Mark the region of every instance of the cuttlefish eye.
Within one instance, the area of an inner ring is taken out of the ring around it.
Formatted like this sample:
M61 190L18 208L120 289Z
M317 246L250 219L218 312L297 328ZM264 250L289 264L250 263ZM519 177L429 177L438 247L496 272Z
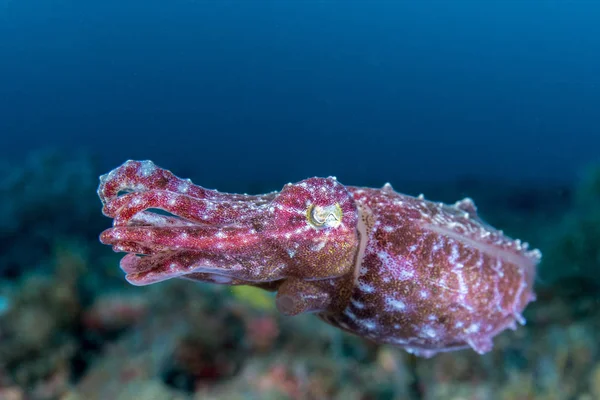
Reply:
M336 228L341 224L342 220L343 212L338 202L328 206L320 206L312 204L307 208L306 218L310 225L316 228Z

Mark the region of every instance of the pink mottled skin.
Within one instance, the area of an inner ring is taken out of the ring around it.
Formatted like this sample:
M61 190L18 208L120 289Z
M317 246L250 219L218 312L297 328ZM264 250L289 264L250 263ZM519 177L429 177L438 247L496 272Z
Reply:
M128 281L135 285L145 285L176 277L225 285L250 285L277 292L276 304L279 311L289 316L310 311L332 325L376 342L397 345L417 355L429 357L437 353L470 347L479 353L490 351L495 334L524 322L521 312L534 297L532 287L541 252L527 249L527 244L509 238L479 219L473 202L467 198L451 206L397 193L387 184L381 189L343 186L334 178L310 178L295 184L286 184L281 191L258 196L221 193L194 185L147 161L129 161L100 178L98 193L103 203L103 213L113 219L113 227L101 233L101 241L112 246L115 251L127 252L120 265Z

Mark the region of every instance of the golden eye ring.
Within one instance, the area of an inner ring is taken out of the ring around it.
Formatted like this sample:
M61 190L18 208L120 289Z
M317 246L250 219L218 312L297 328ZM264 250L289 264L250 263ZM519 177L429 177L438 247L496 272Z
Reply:
M342 222L343 212L338 202L334 204L327 206L318 206L311 204L307 209L306 214L307 222L316 229L333 228L338 227Z

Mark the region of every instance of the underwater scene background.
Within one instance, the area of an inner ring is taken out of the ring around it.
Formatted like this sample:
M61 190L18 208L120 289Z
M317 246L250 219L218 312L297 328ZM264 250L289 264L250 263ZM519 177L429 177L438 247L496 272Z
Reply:
M542 2L408 1L133 1L0 0L0 399L600 399L600 22L600 3L583 1ZM389 182L399 192L452 204L466 196L473 199L483 220L512 237L525 240L543 253L535 284L537 300L524 309L525 325L496 336L492 351L482 356L469 349L422 359L393 346L376 344L334 329L310 314L287 318L276 312L274 294L245 286L233 287L175 280L138 288L125 282L118 255L99 243L98 235L112 223L102 214L97 192L99 177L129 159L148 159L201 186L236 193L266 193L312 176L335 176L344 185L380 187Z

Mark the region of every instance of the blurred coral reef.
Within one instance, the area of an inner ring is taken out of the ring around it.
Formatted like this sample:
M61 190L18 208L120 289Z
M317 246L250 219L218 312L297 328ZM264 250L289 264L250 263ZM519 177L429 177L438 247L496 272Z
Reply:
M432 189L428 197L452 201L467 194L475 199L485 219L514 235L527 238L544 253L537 290L538 300L526 310L527 326L497 337L493 352L482 356L470 351L443 354L430 359L418 359L394 347L378 346L338 331L310 316L284 318L274 311L272 294L250 288L230 288L175 280L143 288L126 285L118 268L118 257L97 244L97 235L109 222L101 216L95 192L99 173L90 157L52 152L34 153L20 165L0 164L1 208L0 237L0 400L189 399L327 399L362 400L395 399L600 399L600 166L590 168L576 187L541 187L465 182Z

